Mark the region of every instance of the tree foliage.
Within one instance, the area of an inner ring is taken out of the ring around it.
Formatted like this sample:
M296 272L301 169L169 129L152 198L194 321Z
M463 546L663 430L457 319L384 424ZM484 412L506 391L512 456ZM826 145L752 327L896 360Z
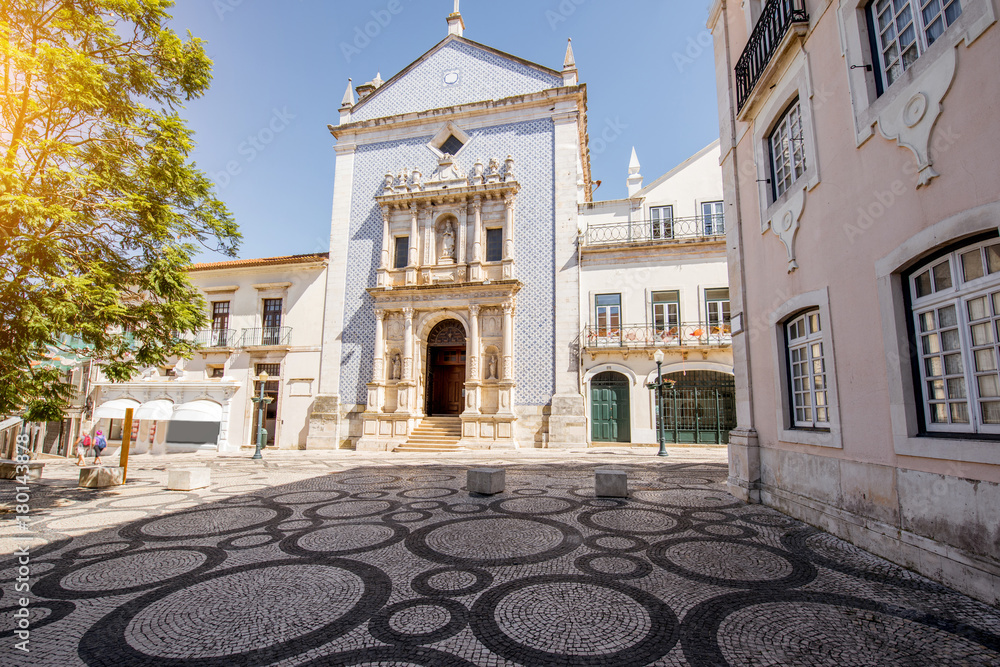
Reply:
M140 369L192 351L179 332L192 331L205 324L205 303L186 278L186 270L199 246L233 256L240 236L227 208L214 195L212 182L189 160L193 139L179 113L185 102L205 94L211 79L211 65L202 41L189 35L184 40L168 27L173 0L5 0L0 5L0 63L3 93L0 103L0 414L25 409L38 415L51 415L68 397L69 388L58 383L59 371L32 363L69 336L84 340L112 380L128 380Z

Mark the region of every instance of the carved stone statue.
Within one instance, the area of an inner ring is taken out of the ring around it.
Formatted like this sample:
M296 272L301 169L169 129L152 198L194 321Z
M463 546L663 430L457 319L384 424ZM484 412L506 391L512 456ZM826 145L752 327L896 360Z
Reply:
M500 181L500 165L498 159L494 158L490 158L489 165L486 174L486 183L492 183Z
M496 354L492 354L489 359L488 368L488 380L496 380L497 378L496 372L497 372L498 359Z
M477 160L473 167L472 184L475 185L482 185L484 181L484 176L485 168L482 162Z
M512 156L508 155L505 161L504 180L506 182L516 181L516 177L514 171L514 166L515 162Z
M392 359L391 380L401 380L401 368L400 357L397 353Z
M385 182L384 180L383 190L384 194L390 194L394 191L395 177L390 173L385 174Z
M451 222L447 222L443 234L443 252L442 257L445 259L455 260L455 236L453 226Z
M413 170L411 177L411 190L420 190L422 186L422 173L418 170Z

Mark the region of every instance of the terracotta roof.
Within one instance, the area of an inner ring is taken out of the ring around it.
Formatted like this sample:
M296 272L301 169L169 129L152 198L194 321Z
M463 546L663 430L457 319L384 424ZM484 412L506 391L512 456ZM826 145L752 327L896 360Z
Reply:
M311 253L306 254L264 258L234 260L229 261L193 264L188 271L199 271L223 269L295 264L311 263L329 259L329 253Z

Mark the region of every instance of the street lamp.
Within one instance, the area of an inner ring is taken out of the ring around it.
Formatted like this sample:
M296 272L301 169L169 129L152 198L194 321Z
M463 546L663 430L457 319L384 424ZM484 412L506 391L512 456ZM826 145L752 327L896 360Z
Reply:
M273 398L264 396L265 385L269 377L267 373L262 371L258 377L260 384L260 389L259 396L251 398L252 402L258 404L258 429L255 454L253 455L252 460L259 460L263 458L261 451L265 446L266 429L264 423L265 406L273 401Z
M657 434L659 446L658 456L663 457L669 456L665 443L665 429L663 407L663 389L666 384L663 379L662 374L662 364L665 355L662 349L657 349L653 356L657 366L657 381L652 383L647 384L647 388L656 390L657 428Z

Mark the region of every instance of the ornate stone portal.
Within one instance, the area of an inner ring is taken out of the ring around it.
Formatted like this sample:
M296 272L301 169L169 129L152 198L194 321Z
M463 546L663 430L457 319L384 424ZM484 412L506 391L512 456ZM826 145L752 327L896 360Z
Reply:
M465 370L460 402L453 406L462 423L462 445L472 448L514 448L515 355L513 330L520 282L516 278L514 251L514 213L519 184L514 178L514 159L509 155L501 168L499 159L491 158L487 170L478 162L471 178L461 172L450 155L445 154L434 173L424 180L418 171L402 170L396 178L389 172L377 200L383 211L382 251L376 287L368 289L376 307L375 354L359 450L387 450L404 443L423 417L452 408L435 405L433 379L438 372L439 391L442 371L436 368L434 349L464 346ZM499 253L488 254L486 241L490 234L500 234ZM407 250L405 266L390 254L405 242Z

